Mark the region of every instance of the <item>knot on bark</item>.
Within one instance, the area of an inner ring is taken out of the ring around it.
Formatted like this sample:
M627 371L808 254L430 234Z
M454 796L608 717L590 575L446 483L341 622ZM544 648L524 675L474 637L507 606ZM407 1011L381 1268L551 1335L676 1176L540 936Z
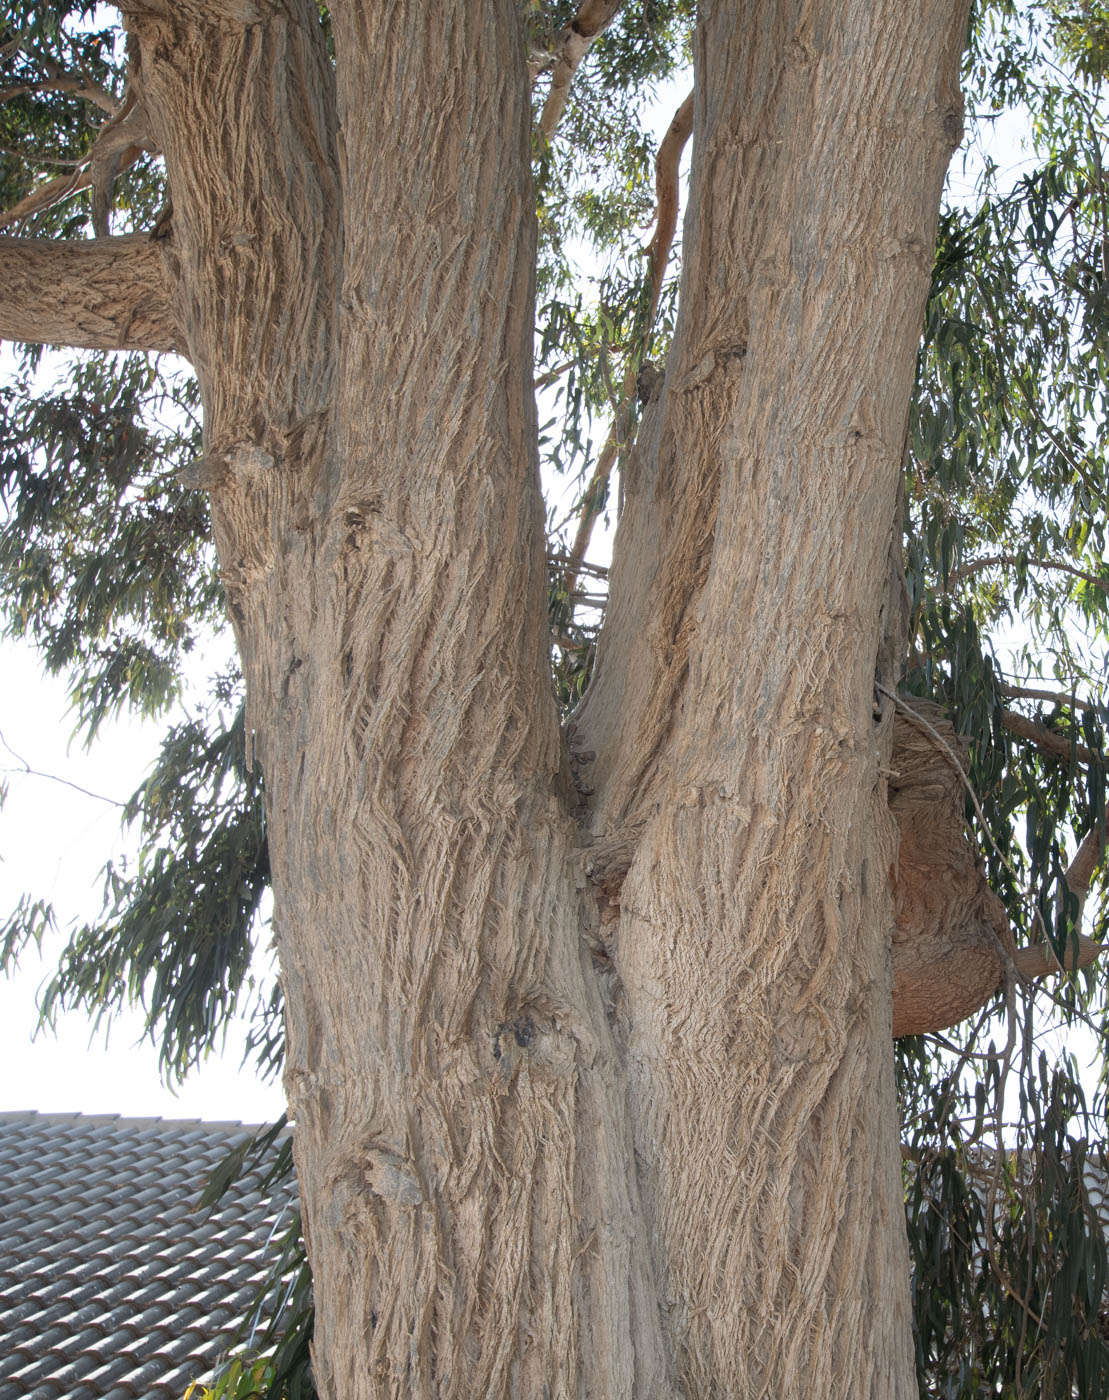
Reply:
M649 403L658 399L661 395L665 380L665 364L657 361L645 360L636 378L636 391L639 404L643 408Z
M389 1148L364 1143L348 1149L330 1175L328 1186L326 1216L329 1226L352 1239L373 1238L377 1230L376 1217L381 1208L406 1211L424 1203L424 1195L415 1161Z
M492 1055L498 1078L505 1082L512 1080L520 1069L526 1064L529 1075L553 1078L565 1078L573 1073L578 1060L578 1042L571 1028L561 1024L557 1017L533 1005L519 1008L515 1015L496 1025L492 1041Z

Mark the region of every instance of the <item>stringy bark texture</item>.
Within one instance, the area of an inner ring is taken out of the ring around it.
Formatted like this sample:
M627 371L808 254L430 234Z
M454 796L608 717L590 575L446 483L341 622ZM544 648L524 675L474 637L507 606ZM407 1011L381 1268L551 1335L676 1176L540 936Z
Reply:
M915 1395L891 1050L897 836L890 812L891 705L874 714L875 680L894 690L898 623L888 603L906 416L944 172L961 130L957 78L968 0L702 2L696 43L692 170L676 340L632 454L596 679L574 724L594 795L580 802L551 696L543 524L532 369L536 219L531 178L530 82L553 61L545 129L553 133L575 67L619 6L587 3L531 70L512 0L335 0L333 62L312 0L123 0L143 142L164 154L173 207L156 236L50 249L0 241L0 265L22 283L0 332L27 335L35 298L50 308L44 340L184 350L200 376L205 447L186 479L209 491L222 575L248 687L248 723L265 776L276 937L287 1011L287 1085L316 1301L315 1378L326 1400L390 1397L666 1400L745 1396L902 1400Z

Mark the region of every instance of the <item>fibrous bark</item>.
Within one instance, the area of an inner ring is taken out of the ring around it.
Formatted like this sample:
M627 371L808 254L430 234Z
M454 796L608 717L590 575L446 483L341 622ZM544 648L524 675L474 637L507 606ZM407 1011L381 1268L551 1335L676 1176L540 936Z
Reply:
M535 233L527 66L512 0L432 0L333 4L334 68L311 0L127 0L136 92L166 163L175 216L161 247L174 322L198 371L205 408L205 455L190 477L209 489L221 568L247 680L250 724L265 773L277 937L287 1009L288 1087L316 1300L316 1379L325 1397L900 1397L914 1394L890 1043L893 832L885 786L893 724L873 716L905 419L943 171L960 123L956 77L966 0L704 3L698 37L694 167L678 329L661 396L648 407L618 550L598 680L578 723L596 757L589 862L598 880L618 850L625 866L618 934L608 945L582 867L582 826L551 698L531 354Z
M185 336L171 302L171 289L158 242L142 234L80 242L0 237L0 281L5 289L0 302L0 338L105 350L135 349L186 353Z
M1007 908L989 886L964 817L967 743L958 739L952 725L936 705L914 699L896 716L888 785L889 809L897 828L896 855L890 875L895 902L891 944L892 980L892 1033L894 1037L946 1030L980 1009L1002 989L1008 970L1024 980L1084 968L1101 954L1100 946L1081 934L1063 966L1046 942L1018 949L1013 941ZM603 897L602 922L612 926L620 916L622 886L636 846L633 840L601 846L603 864L595 850L586 858ZM1073 891L1082 897L1098 852L1095 832L1086 842L1067 873Z
M635 1129L663 1302L681 1383L688 1394L908 1396L916 1392L909 1351L905 1243L890 1226L901 1207L890 1039L891 872L895 849L881 769L888 766L891 715L872 721L885 585L917 333L929 278L940 181L960 128L957 71L966 7L964 4L704 6L698 35L693 170L678 324L650 460L637 464L644 504L629 530L643 532L648 512L662 522L655 548L618 552L612 575L612 618L578 727L584 749L596 753L594 829L602 871L618 849L631 856L612 956L623 985Z
M315 1373L324 1396L665 1395L666 1365L617 1055L581 933L592 903L583 893L547 657L544 547L531 364L534 235L527 70L511 3L332 6L337 58L334 93L313 5L278 4L214 24L199 8L136 6L140 90L165 152L176 208L168 256L205 400L205 457L195 476L209 487L224 580L242 654L257 754L265 768L277 938L287 1007L287 1083L316 1296Z
M269 761L286 804L277 819L277 847L289 861L310 850L313 878L283 881L283 969L291 1002L288 1082L297 1113L299 1167L312 1192L307 1222L320 1304L317 1345L328 1395L662 1395L665 1367L617 1063L583 945L573 832L559 789L560 743L548 672L543 531L531 373L534 224L526 67L510 3L334 5L339 84L346 219L333 486L323 588L284 704L299 741ZM301 775L327 771L326 795Z

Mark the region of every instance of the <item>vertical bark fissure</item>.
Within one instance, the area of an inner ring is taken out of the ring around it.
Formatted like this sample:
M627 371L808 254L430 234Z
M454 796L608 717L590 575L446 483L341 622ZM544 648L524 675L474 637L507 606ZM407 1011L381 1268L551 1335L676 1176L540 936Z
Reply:
M511 4L335 8L341 104L311 4L206 7L142 2L127 8L139 45L138 83L157 123L177 210L165 248L205 403L205 457L193 474L211 490L217 545L247 682L250 721L265 772L276 931L287 1006L287 1080L316 1300L316 1374L323 1395L661 1395L666 1372L636 1195L624 1091L599 997L584 964L571 821L559 796L560 741L549 680L531 362L534 214L530 187L526 76Z
M211 491L217 546L246 679L250 722L265 773L276 932L286 996L288 1087L316 1300L316 1378L325 1396L663 1395L666 1369L635 1186L624 1085L582 942L582 909L549 672L531 356L534 240L526 71L510 3L334 7L338 89L312 4L200 5L137 0L125 12L138 41L136 80L156 124L177 209L164 248L205 405L205 457L192 474Z
M791 5L755 5L744 11L743 24L750 39L741 54L721 55L715 69L725 77L694 97L694 153L685 226L678 323L670 353L657 427L641 436L627 487L627 528L614 557L608 620L602 635L595 677L578 718L587 749L599 755L592 774L594 834L614 840L616 862L657 802L658 764L682 701L697 601L705 584L718 505L721 439L740 385L747 351L750 285L757 261L775 246L766 236L768 205L780 174L781 147L768 133L784 128L782 76L795 39ZM711 379L713 395L702 392ZM623 543L636 536L636 548Z
M165 155L174 203L171 233L162 246L174 274L181 318L204 394L206 451L221 455L241 442L272 452L306 418L328 404L335 366L333 301L337 287L340 204L336 176L334 86L314 5L288 0L251 23L231 24L197 15L191 5L134 4L124 7L125 18L138 39L138 65L132 81L141 92Z
M151 0L132 0L120 8L137 41L133 78L165 158L174 212L160 243L204 404L204 456L192 475L211 490L212 519L225 590L247 681L251 723L264 747L273 696L280 696L297 647L289 601L303 585L287 567L290 536L303 555L309 527L296 493L319 472L327 450L327 422L337 361L335 317L342 243L334 81L316 6L305 0L235 8Z

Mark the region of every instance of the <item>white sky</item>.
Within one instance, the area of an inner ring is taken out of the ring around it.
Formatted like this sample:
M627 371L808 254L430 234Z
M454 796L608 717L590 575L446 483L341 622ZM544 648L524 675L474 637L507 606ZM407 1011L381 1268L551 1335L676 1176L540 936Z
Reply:
M160 1082L155 1047L141 1038L142 1018L134 1012L117 1018L109 1034L94 1032L82 1011L60 1017L57 1037L46 1029L31 1043L37 1020L34 996L53 968L69 927L99 912L101 891L100 873L106 861L133 849L120 831L119 809L50 779L23 774L11 752L0 750L0 767L10 789L0 817L0 913L11 909L25 891L54 903L60 933L44 946L42 957L30 946L14 978L0 978L0 1060L8 1069L0 1079L0 1111L27 1109L262 1122L277 1117L284 1108L280 1084L262 1085L250 1070L241 1070L241 1028L221 1057L213 1057L174 1094ZM0 735L30 767L122 802L138 787L157 752L163 725L127 719L108 725L90 752L69 739L73 725L63 684L45 677L31 647L6 645L0 653Z

